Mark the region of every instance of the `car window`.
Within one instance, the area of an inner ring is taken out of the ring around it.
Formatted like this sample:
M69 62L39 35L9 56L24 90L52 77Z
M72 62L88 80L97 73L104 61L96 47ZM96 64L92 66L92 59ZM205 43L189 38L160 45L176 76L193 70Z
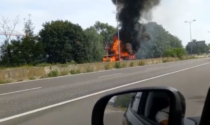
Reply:
M140 93L137 93L132 104L132 107L131 107L133 111L138 112L139 104L141 99L142 93L143 92L138 92Z
M167 119L168 115L166 114L169 114L169 110L168 105L169 105L167 93L163 92L150 92L152 93L148 93L145 97L144 95L144 100L141 101L141 109L142 110L138 111L138 115L142 118L149 122L153 124L154 123L159 123L161 119L166 117Z

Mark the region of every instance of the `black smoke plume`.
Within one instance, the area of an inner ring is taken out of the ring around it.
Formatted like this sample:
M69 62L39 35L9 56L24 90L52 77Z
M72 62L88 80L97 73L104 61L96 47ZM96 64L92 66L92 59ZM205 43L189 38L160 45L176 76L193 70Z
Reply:
M117 19L120 23L120 28L121 26L120 33L120 39L123 45L125 45L124 50L130 53L130 54L135 53L140 49L141 43L151 38L149 34L146 31L146 27L145 29L144 25L139 23L140 19L144 17L145 18L151 17L150 14L151 14L151 10L160 3L160 0L112 0L112 1L117 7L118 8ZM125 48L128 46L129 46L129 48ZM128 49L131 48L132 48L132 50Z

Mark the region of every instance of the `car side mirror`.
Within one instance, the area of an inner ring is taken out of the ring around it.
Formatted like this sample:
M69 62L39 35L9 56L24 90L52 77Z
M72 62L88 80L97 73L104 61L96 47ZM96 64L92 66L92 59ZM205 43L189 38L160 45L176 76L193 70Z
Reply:
M210 88L209 88L205 101L202 114L201 117L201 119L199 125L209 125L210 123L209 117L210 115Z
M92 125L115 125L119 124L120 125L125 124L129 125L129 123L134 124L143 124L147 125L148 123L153 124L162 122L166 122L170 125L181 125L185 114L185 99L183 95L177 90L173 88L169 87L144 87L146 88L132 89L118 92L107 95L99 99L94 106L92 113Z

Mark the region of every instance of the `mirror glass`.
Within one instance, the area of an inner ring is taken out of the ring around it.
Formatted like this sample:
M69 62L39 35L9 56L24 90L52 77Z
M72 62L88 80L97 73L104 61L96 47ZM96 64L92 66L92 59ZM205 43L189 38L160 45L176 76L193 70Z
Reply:
M168 120L169 116L170 98L170 97L167 93L160 91L145 91L143 92L129 93L121 95L116 95L111 98L108 103L105 110L104 115L104 125L151 125L167 125Z

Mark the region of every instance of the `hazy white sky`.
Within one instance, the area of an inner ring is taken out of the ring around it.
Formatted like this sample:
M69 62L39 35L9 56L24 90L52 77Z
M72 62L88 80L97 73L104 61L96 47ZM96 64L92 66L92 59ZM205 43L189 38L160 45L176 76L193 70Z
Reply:
M78 23L80 25L84 28L86 28L92 25L97 21L106 22L111 25L116 26L115 14L113 12L115 11L115 7L110 0L1 0L0 9L0 15L7 17L12 20L19 14L21 21L16 30L16 31L21 33L23 29L23 18L27 18L28 14L30 14L35 27L35 32L37 32L42 28L42 24L47 21L55 20L60 19L64 20L68 20L74 23ZM192 38L199 40L206 40L207 43L210 43L210 33L206 33L210 30L210 16L209 18L210 7L209 9L210 1L208 0L162 0L160 5L154 9L153 14L153 21L154 21L161 25L172 34L178 37L182 40L184 46L188 43L190 39L189 30L189 24L187 24L183 21L189 21L195 19L197 21L192 23ZM0 36L0 41L2 41L2 36Z

